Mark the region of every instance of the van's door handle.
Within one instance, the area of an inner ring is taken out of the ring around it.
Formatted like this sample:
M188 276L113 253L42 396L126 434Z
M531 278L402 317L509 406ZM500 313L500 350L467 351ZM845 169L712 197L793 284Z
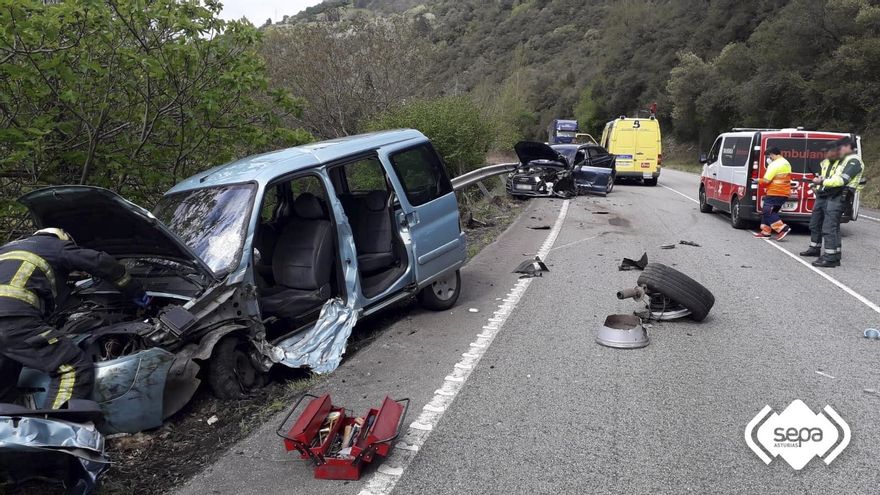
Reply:
M712 173L713 176L717 176L717 173Z

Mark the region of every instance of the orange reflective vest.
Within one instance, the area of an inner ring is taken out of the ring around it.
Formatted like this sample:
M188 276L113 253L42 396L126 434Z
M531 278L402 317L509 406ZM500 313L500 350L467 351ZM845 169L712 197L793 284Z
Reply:
M765 194L768 196L776 196L789 197L791 192L791 175L792 171L790 163L782 156L773 161L768 165L763 179L769 183Z

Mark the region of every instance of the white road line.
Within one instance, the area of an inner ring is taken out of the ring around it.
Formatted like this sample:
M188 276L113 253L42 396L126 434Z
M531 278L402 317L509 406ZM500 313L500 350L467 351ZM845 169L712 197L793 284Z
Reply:
M865 218L876 222L880 222L880 218L877 218L859 213L859 218Z
M880 306L871 301L857 292L823 271L812 265L795 254L787 250L774 241L768 239L766 242L772 246L824 278L856 299L864 304L874 311L880 314ZM661 186L694 202L699 204L699 201L688 196L676 190L660 184ZM880 221L880 219L875 219L872 217L861 215L868 219Z
M463 359L453 367L452 373L445 378L441 388L437 390L429 403L425 405L420 415L409 427L401 437L400 442L408 448L395 448L384 462L382 467L366 481L359 495L382 495L389 494L403 474L464 385L470 375L533 280L532 278L524 278L517 281L488 322L486 326L482 326L475 342L470 345L470 350L462 355ZM557 220L537 254L543 259L546 259L561 230L569 208L570 201L566 200L561 207Z
M798 262L821 276L847 293L867 306L875 312L880 313L880 306L879 306L828 274L807 262L795 254L782 247L774 241L768 240L766 242L772 246Z
M699 201L687 195L672 188L666 186L662 184L659 184L660 186L681 196L695 203L699 204Z

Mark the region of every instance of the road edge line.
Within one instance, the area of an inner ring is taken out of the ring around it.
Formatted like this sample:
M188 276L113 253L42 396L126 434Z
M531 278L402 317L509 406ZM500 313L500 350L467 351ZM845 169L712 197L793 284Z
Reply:
M436 390L433 397L423 408L418 418L413 421L401 436L397 446L383 463L364 484L358 495L385 495L391 492L414 459L448 408L453 402L471 374L534 279L530 278L522 278L517 281L494 313L481 328L474 342L470 344L469 350L462 355L462 359L454 365L451 374L445 377L442 387ZM565 199L553 226L537 253L543 260L547 258L562 229L571 201Z
M828 281L859 301L875 312L880 313L880 307L876 304L844 284L833 277L813 266L793 253L780 246L775 242L769 239L765 241L772 246L824 278ZM659 184L664 188L673 192L699 205L699 201L686 195L683 193L667 186ZM866 216L865 218L874 219Z
M874 311L880 314L880 307L876 304L849 287L823 271L812 265L795 254L780 246L775 242L771 240L766 240L767 243L821 276L865 305Z

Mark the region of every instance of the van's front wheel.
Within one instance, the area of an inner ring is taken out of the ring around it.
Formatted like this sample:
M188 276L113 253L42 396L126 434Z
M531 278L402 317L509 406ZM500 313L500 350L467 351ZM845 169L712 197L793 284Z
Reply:
M460 270L454 272L446 275L435 281L430 285L421 290L418 296L419 303L427 309L435 311L441 311L446 310L455 305L460 294L461 286Z

